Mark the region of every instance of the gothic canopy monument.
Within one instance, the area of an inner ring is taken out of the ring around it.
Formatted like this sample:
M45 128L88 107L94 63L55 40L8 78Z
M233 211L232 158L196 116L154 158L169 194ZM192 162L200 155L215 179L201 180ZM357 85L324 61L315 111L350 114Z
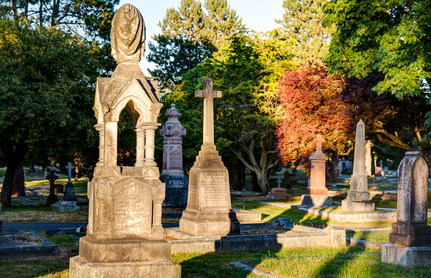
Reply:
M162 204L165 197L165 186L159 179L160 173L154 158L154 143L155 131L159 125L157 119L162 105L159 100L159 92L156 82L147 81L138 64L144 53L145 27L142 15L133 5L125 4L116 12L112 24L111 36L112 42L112 54L118 64L111 78L98 78L96 88L95 100L93 109L97 120L95 127L99 132L99 160L94 170L94 179L88 183L89 216L86 236L80 239L79 248L79 255L70 259L70 278L103 277L153 277L168 278L181 276L180 266L171 262L171 244L164 240L163 229L161 224ZM122 109L127 109L134 118L136 135L136 164L131 167L121 167L117 165L117 127Z

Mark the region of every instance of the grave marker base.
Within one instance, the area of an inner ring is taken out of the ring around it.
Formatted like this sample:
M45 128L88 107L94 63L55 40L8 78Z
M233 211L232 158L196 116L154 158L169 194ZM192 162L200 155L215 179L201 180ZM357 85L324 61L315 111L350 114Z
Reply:
M422 266L431 267L431 248L427 247L401 247L393 244L387 243L389 244L381 244L381 260L383 263L387 263L407 267L418 267Z

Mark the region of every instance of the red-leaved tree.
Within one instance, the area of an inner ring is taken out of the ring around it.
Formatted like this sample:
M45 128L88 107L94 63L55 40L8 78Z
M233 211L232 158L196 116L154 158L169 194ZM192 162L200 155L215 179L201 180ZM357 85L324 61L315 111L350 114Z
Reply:
M276 132L278 139L278 147L280 159L284 165L291 164L297 164L314 151L316 145L313 141L319 133L326 139L323 146L331 157L331 161L333 165L333 170L332 177L338 170L338 154L344 153L348 147L346 145L348 141L353 139L353 127L352 120L348 112L349 108L346 104L342 93L344 88L344 82L340 76L328 76L326 67L318 65L308 65L298 69L286 72L279 82L279 97L281 105L283 109L283 116Z

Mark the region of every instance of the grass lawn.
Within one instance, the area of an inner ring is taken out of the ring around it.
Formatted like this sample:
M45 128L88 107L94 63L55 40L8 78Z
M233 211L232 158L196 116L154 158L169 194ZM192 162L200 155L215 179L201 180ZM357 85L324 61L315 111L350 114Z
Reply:
M374 231L346 231L346 236L349 237L357 239L364 240L371 242L381 242L379 243L385 242L389 242L389 235L391 232L391 230L383 230L379 231L378 230Z
M429 277L430 270L426 268L405 268L381 263L380 253L375 250L371 250L355 248L338 248L334 249L324 248L308 248L306 249L292 249L257 251L235 252L227 252L212 254L176 254L172 256L172 261L181 265L182 269L182 277L193 278L253 278L262 277L231 265L230 262L237 261L281 277ZM33 260L19 260L11 262L5 261L0 261L0 272L3 278L27 277L62 278L68 277L69 257L77 254L76 242L69 242L66 235L52 237L47 239L61 245L61 254L55 257Z

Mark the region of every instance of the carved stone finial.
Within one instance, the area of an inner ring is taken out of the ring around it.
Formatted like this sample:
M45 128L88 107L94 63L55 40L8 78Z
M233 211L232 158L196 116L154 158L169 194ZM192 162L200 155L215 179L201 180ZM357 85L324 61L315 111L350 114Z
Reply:
M111 53L118 65L119 64L124 62L129 63L138 63L144 55L145 47L145 24L141 14L137 8L130 4L125 4L117 10L112 21L111 38L111 46L112 48Z

